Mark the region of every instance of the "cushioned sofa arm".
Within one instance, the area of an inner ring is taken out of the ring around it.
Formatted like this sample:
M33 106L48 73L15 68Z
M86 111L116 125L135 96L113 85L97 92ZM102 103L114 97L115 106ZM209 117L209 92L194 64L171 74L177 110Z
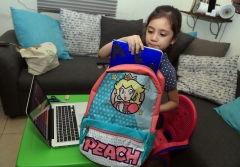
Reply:
M20 71L24 68L25 64L25 61L17 51L16 53L15 47L14 45L10 45L5 47L0 47L0 95L4 112L5 114L10 116L13 117L17 115L20 111L15 110L19 110L19 106L15 106L15 104L19 104L18 94L17 87L18 80L20 73ZM0 41L6 41L11 43L18 44L14 30L9 30L0 37Z

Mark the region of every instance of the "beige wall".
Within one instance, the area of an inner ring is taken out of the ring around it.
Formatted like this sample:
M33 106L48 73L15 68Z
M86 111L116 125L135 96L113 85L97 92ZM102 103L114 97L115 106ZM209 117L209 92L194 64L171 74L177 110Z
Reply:
M182 10L188 11L189 10L193 0L182 0L184 1L176 0L160 0L162 1L156 0L119 0L118 2L116 18L121 19L125 19L129 20L134 19L142 19L146 20L146 19L150 13L156 6L161 5L172 5ZM231 43L229 50L226 56L232 56L240 54L240 47L239 43L240 35L239 29L240 25L240 14L236 14L231 18L233 22L227 24L227 25L224 31L225 24L227 23L223 23L219 34L217 39L215 39L215 35L212 35L210 31L210 22L202 20L198 20L194 31L198 31L198 37L204 39L215 41L226 42ZM0 35L6 31L13 28L12 20L10 10L10 6L21 9L30 10L26 8L34 9L31 11L37 10L37 0L21 0L21 2L25 4L27 8L22 5L16 0L1 0L0 5ZM188 32L193 30L187 24L187 15L183 13L182 32ZM232 0L218 0L216 4L225 5L230 5ZM58 19L60 15L54 14L44 13L56 19ZM217 24L213 23L212 28L213 32L217 32ZM189 17L189 22L192 26L193 22L191 17ZM238 64L238 68L240 71L240 58Z

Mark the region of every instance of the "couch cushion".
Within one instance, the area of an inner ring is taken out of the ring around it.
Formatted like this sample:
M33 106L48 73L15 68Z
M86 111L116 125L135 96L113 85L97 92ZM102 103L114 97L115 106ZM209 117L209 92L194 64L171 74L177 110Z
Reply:
M239 97L233 101L230 102L226 104L219 106L221 107L214 108L219 115L233 128L240 134L240 103L240 97Z
M100 43L100 33L101 35L100 27L101 15L96 15L77 12L61 8L60 11L60 22L61 28L63 32L65 42L69 52L69 54L74 55L83 56L87 55L89 56L93 56L97 57Z
M170 62L173 64L174 64L176 60L177 61L180 55L189 45L194 39L195 37L191 35L181 32L180 31L179 37L175 44L173 46L168 52L168 57Z
M192 42L186 47L187 48L180 53L183 54L189 55L204 56L209 56L220 57L224 57L229 48L230 44L230 43L219 42L215 42L198 38L197 37L192 40ZM176 70L178 69L178 60L177 60L173 62L172 63Z
M192 36L197 37L197 31L190 31L192 32L188 32L186 33Z
M200 56L188 55L181 55L179 58L179 64L177 73L178 77L178 81L177 86L178 90L196 96L211 100L219 104L223 104L231 101L235 99L236 92L237 86L237 63L239 56L223 57Z
M193 55L200 56L209 56L220 57L224 57L230 46L230 43L219 42L215 42L198 38L195 38L189 45L182 53L183 54Z
M48 16L34 12L32 12L24 10L16 9L11 7L12 16L15 30L17 38L19 43L22 47L26 48L38 45L47 42L52 42L57 48L57 53L59 58L62 59L72 59L69 55L65 44L63 38L62 30L61 30L59 21L55 20Z
M106 44L110 42L114 39L118 39L122 37L133 35L139 35L141 38L142 33L143 23L143 19L135 20L123 20L110 18L106 17L102 17L101 22L101 33L100 48Z
M68 94L75 93L73 94L89 93L92 87L101 74L105 71L106 68L101 68L100 70L97 66L97 63L105 63L109 62L109 59L104 59L93 57L85 57L73 56L74 60L65 61L61 60L59 61L60 65L54 69L48 72L43 75L37 76L44 90L48 94L63 94L70 93ZM32 77L26 70L22 70L22 71L19 77L18 84L18 88L20 92L24 92L29 91L31 81Z

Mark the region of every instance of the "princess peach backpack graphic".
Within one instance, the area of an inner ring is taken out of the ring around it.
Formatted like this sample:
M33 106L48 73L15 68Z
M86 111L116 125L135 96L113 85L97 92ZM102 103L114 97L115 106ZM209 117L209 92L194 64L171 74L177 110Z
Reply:
M83 154L92 161L105 166L141 166L150 154L154 143L156 129L155 129L159 114L160 104L164 86L164 79L161 73L157 69L156 73L148 66L140 64L127 63L123 64L120 60L120 64L111 66L113 62L110 58L110 67L102 74L93 87L90 94L88 105L80 126L80 135L79 148L82 154ZM127 56L121 54L117 54L116 58L124 56L124 60ZM122 53L129 53L124 48ZM132 59L135 56L130 55ZM145 61L144 57L141 58Z
M136 77L137 79L136 75L134 78L131 74L125 74L124 78L120 79L119 81L115 83L114 88L111 95L111 102L115 109L116 109L120 112L126 114L132 114L136 113L139 109L144 99L144 93L145 89L144 86L137 82Z

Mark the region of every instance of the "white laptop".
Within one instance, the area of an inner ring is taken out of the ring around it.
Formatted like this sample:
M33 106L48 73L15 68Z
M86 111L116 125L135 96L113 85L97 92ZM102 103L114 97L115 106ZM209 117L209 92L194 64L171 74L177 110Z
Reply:
M37 129L40 133L43 138L50 147L58 147L74 145L79 145L79 129L82 118L86 110L87 102L67 103L63 103L51 104L38 81L36 76L33 76L26 109L26 113Z

